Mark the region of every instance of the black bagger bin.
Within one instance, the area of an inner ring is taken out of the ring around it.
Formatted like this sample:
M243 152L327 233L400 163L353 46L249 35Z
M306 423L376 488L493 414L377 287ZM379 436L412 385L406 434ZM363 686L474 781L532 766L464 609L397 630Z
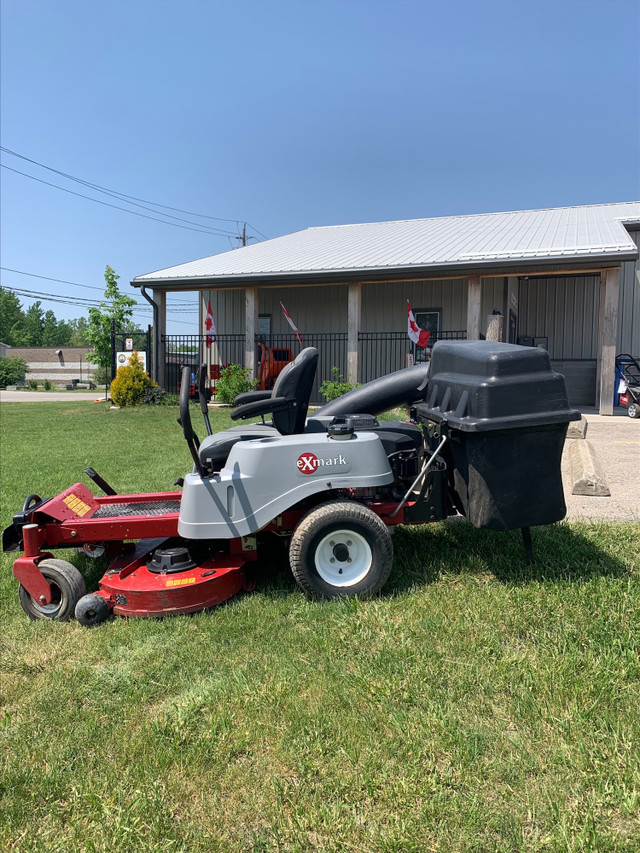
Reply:
M580 412L569 409L564 378L552 370L548 353L542 349L485 341L442 341L434 344L426 402L415 405L414 416L434 436L431 442L434 448L440 434L448 438L440 454L447 463L449 494L456 507L477 527L503 531L552 523L563 518L566 513L562 483L561 456L569 422L580 418Z

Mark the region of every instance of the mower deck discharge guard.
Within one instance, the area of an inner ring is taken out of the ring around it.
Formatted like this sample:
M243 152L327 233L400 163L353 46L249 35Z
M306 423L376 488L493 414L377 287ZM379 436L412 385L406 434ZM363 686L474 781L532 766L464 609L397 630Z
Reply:
M532 559L529 527L559 520L566 514L560 472L560 458L568 423L581 415L568 407L564 378L552 372L548 354L541 350L490 342L438 342L434 347L428 382L426 366L402 370L356 389L306 417L319 352L308 347L278 375L272 392L251 392L237 399L233 420L272 414L272 423L235 427L212 436L207 411L206 369L201 371L199 397L208 435L201 445L192 427L188 402L189 368L185 368L180 395L180 421L193 461L193 472L184 477L182 492L119 495L90 468L86 472L106 494L98 497L79 482L49 500L31 494L3 535L3 551L24 551L14 564L21 604L30 618L68 619L73 615L87 627L101 623L110 613L129 617L169 616L206 609L254 586L259 575L261 540L273 534L288 543L290 568L299 586L312 597L371 596L383 588L392 567L393 549L389 528L397 524L422 524L461 514L477 526L500 530L522 529L527 557ZM111 561L96 591L87 595L83 577L71 563L53 558L52 549L75 547L87 556L109 555ZM375 416L402 403L410 410L410 422L379 422Z

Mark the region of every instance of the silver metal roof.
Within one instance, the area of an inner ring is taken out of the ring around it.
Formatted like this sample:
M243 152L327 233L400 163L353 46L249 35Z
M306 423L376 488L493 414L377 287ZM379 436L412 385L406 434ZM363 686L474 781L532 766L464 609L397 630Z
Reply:
M640 224L640 201L614 204L532 210L335 226L313 227L262 242L136 277L132 285L210 282L214 285L240 283L252 279L262 281L357 273L408 273L490 268L497 269L509 264L566 262L570 260L616 262L637 258L638 251L624 224Z

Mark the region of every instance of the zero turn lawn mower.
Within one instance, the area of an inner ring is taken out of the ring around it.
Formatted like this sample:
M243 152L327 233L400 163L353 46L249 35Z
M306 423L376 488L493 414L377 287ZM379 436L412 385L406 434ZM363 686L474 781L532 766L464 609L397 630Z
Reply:
M206 405L206 366L201 371L199 387L207 437L200 443L191 424L188 395L190 367L184 370L180 398L180 423L193 460L193 470L176 483L182 490L147 494L117 494L91 467L85 472L105 494L97 496L79 482L50 499L31 494L3 534L3 551L24 552L13 563L22 607L31 619L76 619L85 626L98 625L112 613L129 617L162 617L204 610L254 586L260 567L260 543L268 533L287 540L291 570L299 586L312 597L371 596L384 586L394 561L390 527L401 524L423 524L462 514L475 526L497 530L522 529L525 553L532 560L530 526L554 523L566 514L559 463L568 423L581 415L568 407L564 378L552 371L546 351L501 343L460 341L435 344L428 377L426 365L408 368L366 384L306 416L319 352L307 347L279 374L272 391L251 391L236 398L232 420L262 417L262 423L236 426L212 435ZM110 563L95 592L86 593L84 578L71 563L53 557L57 548L82 548L86 554L108 554ZM378 421L377 415L403 404L409 408L409 421Z

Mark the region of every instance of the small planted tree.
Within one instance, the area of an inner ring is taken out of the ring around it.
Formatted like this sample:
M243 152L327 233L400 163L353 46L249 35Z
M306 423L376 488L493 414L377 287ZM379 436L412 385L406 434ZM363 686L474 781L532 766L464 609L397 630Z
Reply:
M94 352L87 355L87 359L108 371L111 365L111 326L113 320L116 333L120 333L130 330L131 326L132 309L136 304L136 300L120 292L117 284L119 277L111 267L107 265L104 276L106 285L104 293L104 299L98 307L92 307L88 309L89 323L84 335L89 344L94 347Z
M123 407L136 405L142 402L148 389L157 386L150 378L143 368L142 362L137 352L133 350L127 365L119 368L115 377L110 386L110 393L112 401L118 406Z

